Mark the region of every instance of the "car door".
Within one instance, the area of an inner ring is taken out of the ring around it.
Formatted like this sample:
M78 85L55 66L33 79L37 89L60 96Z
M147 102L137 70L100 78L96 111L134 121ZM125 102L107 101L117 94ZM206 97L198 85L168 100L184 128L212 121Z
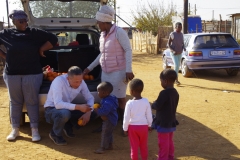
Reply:
M28 14L29 20L28 24L32 27L43 28L43 29L47 28L47 29L59 27L60 28L74 28L85 27L96 26L96 22L95 17L97 11L99 10L100 6L105 4L109 1L107 0L21 0L25 12Z

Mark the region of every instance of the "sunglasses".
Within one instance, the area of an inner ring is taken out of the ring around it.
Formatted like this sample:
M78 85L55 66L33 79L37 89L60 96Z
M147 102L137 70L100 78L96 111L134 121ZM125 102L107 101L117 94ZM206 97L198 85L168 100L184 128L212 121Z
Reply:
M25 19L20 19L18 20L20 24L27 23L27 20Z

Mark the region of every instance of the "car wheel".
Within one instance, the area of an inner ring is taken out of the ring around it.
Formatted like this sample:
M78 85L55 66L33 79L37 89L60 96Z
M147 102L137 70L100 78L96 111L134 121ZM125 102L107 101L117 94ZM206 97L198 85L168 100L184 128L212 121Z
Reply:
M189 77L193 74L192 73L189 69L186 63L186 61L187 60L183 59L181 65L181 72L184 77Z
M226 71L229 76L237 76L238 72L239 72L239 68L227 68Z
M167 59L165 55L162 60L163 65L163 69L171 68L171 66L167 66Z

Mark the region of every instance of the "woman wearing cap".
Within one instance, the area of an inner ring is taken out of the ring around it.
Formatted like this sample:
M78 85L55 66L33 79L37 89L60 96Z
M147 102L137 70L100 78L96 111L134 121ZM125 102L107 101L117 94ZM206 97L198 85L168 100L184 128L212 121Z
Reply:
M42 30L34 28L29 28L27 23L28 19L27 15L24 11L20 10L14 10L9 16L16 28L5 29L0 32L0 44L6 46L7 52L0 51L0 56L6 59L6 63L3 75L4 80L8 89L10 101L10 116L12 128L12 132L7 136L7 140L15 140L19 133L20 121L22 113L23 104L26 103L28 114L30 121L30 125L32 132L32 141L39 141L41 138L38 132L39 110L38 95L39 91L42 81L43 76L42 72L42 68L40 62L40 55L44 56L43 52L52 48L57 42L57 37L52 34Z
M111 7L104 4L96 14L96 19L99 27L102 32L99 40L100 44L100 54L84 71L85 74L89 73L95 67L100 63L102 70L101 80L110 82L114 88L112 94L118 98L119 106L119 115L120 120L123 120L123 117L126 100L125 101L126 95L126 89L128 81L133 79L134 75L132 72L132 52L129 39L126 32L121 28L112 23L114 18L115 10Z

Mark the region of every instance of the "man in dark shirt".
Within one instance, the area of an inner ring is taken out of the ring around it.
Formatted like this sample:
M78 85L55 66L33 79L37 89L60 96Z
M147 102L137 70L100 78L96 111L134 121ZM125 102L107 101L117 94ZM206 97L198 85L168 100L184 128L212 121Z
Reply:
M162 71L160 75L161 86L165 89L160 92L160 93L157 99L152 105L152 109L156 109L156 119L154 123L156 124L156 128L158 133L159 157L159 159L173 159L174 157L174 151L173 136L173 132L174 130L175 132L177 123L176 118L176 111L179 99L179 95L177 91L174 87L174 83L177 77L177 75L175 71L171 69L167 69L163 71Z
M39 110L38 94L42 81L43 76L42 69L40 62L40 55L44 57L43 52L52 48L57 42L57 37L52 34L42 30L34 28L29 28L27 23L28 19L27 15L24 11L20 10L13 10L9 17L12 21L16 28L5 29L0 32L0 44L4 45L6 49L6 53L0 50L0 56L6 60L5 68L3 75L4 80L8 89L10 101L10 116L12 128L12 132L7 136L7 140L15 140L19 133L20 121L22 113L23 104L26 103L28 114L30 121L30 125L32 132L32 141L39 141L41 138L38 132Z

